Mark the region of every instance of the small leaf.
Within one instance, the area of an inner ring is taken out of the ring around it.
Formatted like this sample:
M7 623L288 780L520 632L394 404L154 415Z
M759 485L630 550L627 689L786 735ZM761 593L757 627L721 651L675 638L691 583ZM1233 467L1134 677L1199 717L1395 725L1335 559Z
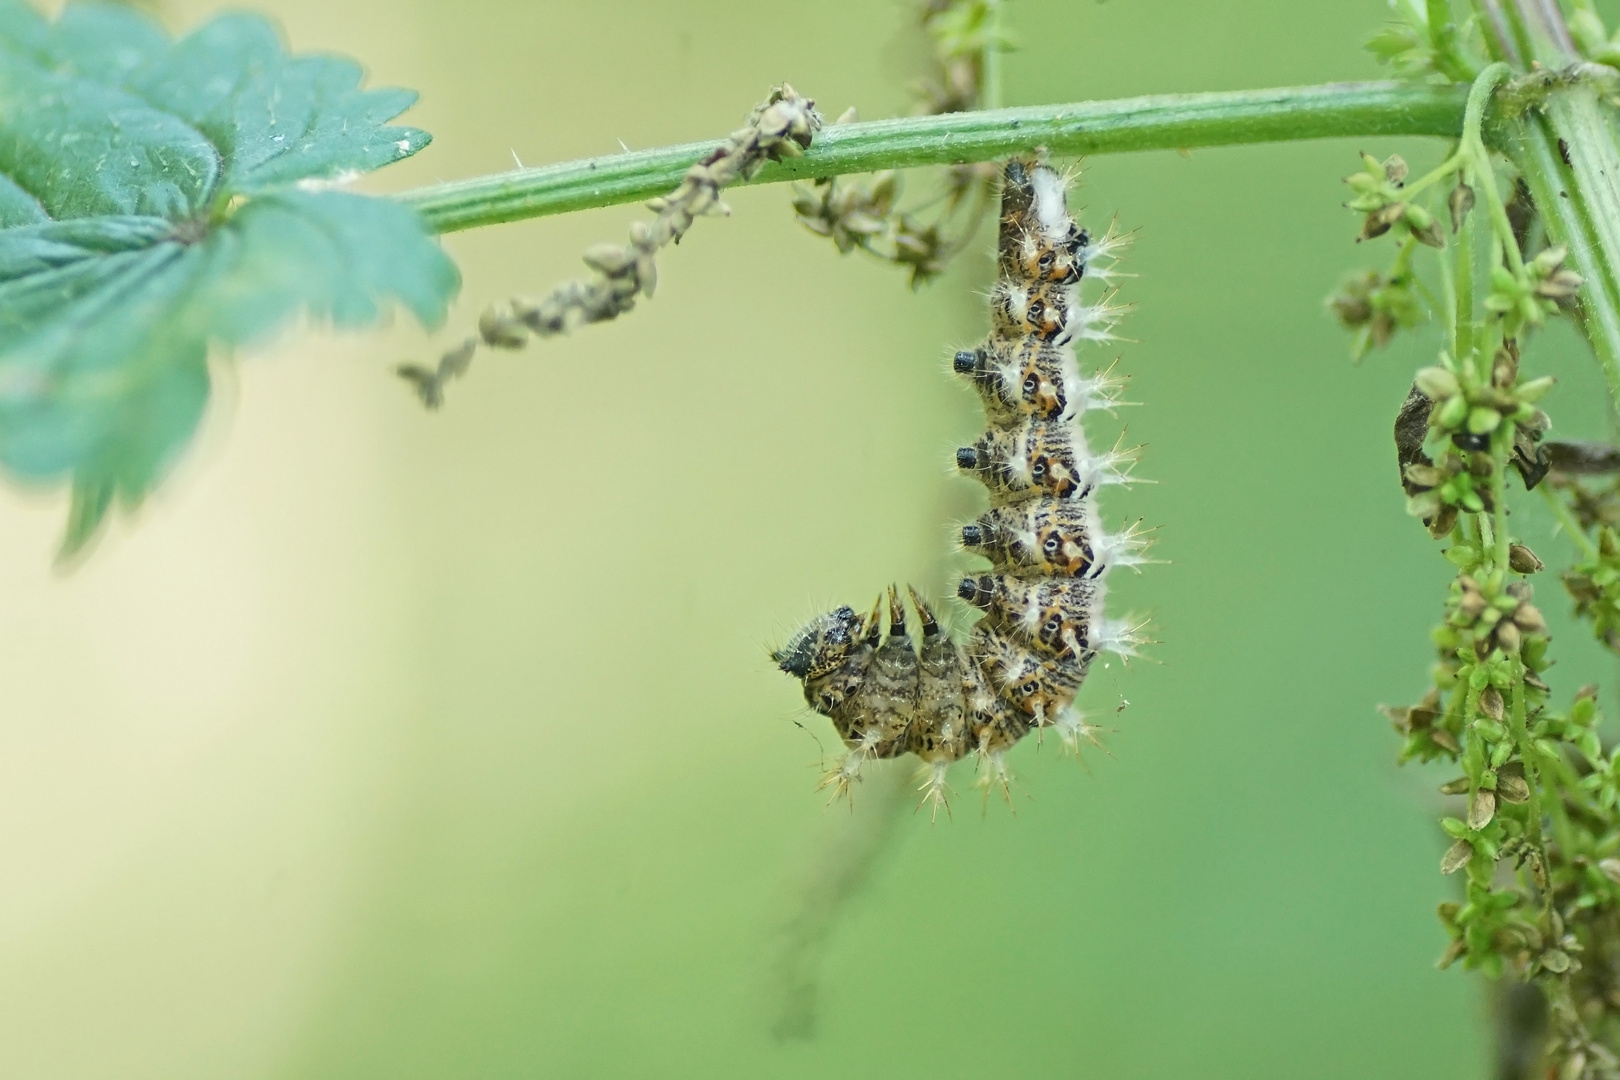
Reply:
M269 23L253 15L226 15L173 42L145 15L114 5L75 4L50 24L20 0L0 0L0 468L34 484L72 480L73 502L62 554L70 557L91 538L113 503L136 504L158 482L193 435L209 396L208 353L264 342L300 314L347 329L373 325L397 302L426 324L437 324L458 284L457 272L413 213L394 202L312 187L306 182L342 180L409 156L428 143L426 132L385 124L415 100L408 90L361 91L359 67L342 57L288 57Z

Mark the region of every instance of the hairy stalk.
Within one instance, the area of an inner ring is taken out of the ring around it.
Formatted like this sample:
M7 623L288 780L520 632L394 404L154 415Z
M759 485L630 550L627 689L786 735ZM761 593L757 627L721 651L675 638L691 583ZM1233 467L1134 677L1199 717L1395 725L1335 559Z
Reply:
M743 183L774 183L869 171L996 160L1042 147L1059 156L1234 145L1348 136L1460 136L1467 95L1467 87L1368 82L1230 92L1158 96L902 118L836 125L823 130L803 157L766 166ZM444 183L400 193L394 197L417 210L435 231L445 232L648 199L674 189L691 163L713 151L719 142L703 142L609 156Z
M1612 69L1583 64L1556 8L1541 0L1513 0L1500 13L1512 41L1500 38L1494 43L1504 56L1512 49L1541 67L1525 80L1541 86L1545 93L1501 146L1524 176L1552 243L1566 245L1572 267L1585 280L1578 303L1582 324L1600 363L1615 403L1620 406L1620 267L1620 135L1614 109L1603 103L1598 79L1612 79Z

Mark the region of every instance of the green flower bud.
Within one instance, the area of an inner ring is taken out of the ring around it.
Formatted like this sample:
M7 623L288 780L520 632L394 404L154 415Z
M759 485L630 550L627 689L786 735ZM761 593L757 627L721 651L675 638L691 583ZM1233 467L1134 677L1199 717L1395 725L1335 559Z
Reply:
M1447 560L1460 568L1465 568L1475 565L1479 559L1479 551L1471 545L1455 544L1444 553Z
M1536 402L1548 392L1557 381L1554 376L1546 376L1522 383L1513 389L1513 393L1521 402L1530 403Z
M1422 520L1433 518L1439 511L1441 507L1441 496L1438 491L1430 490L1421 492L1408 498L1406 504L1406 511L1409 516Z
M1461 394L1445 399L1431 414L1431 424L1443 430L1451 430L1460 427L1468 416L1469 408L1467 400Z
M1445 244L1444 234L1439 224L1430 213L1421 207L1411 204L1405 210L1404 219L1414 238L1428 246L1438 249L1444 248Z
M1415 375L1414 382L1418 389L1432 401L1439 402L1457 395L1462 391L1455 374L1443 367L1431 366L1420 369Z
M1419 463L1414 463L1407 466L1403 471L1403 478L1412 485L1419 488L1432 488L1440 485L1445 479L1444 474L1436 467Z
M1481 406L1473 409L1469 412L1467 419L1467 426L1470 433L1482 435L1492 432L1500 425L1502 417L1499 411L1488 407Z

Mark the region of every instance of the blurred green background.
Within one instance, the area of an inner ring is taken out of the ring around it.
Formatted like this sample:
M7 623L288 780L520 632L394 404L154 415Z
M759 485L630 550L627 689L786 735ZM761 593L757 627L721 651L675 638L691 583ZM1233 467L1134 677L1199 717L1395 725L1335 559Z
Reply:
M1155 485L1108 495L1108 517L1159 524L1161 566L1117 585L1115 607L1154 615L1153 662L1094 671L1081 700L1118 731L1086 770L1031 740L1017 750L1018 806L980 805L961 766L954 822L900 811L861 888L834 907L841 846L870 840L882 813L875 781L850 814L812 791L830 732L765 656L804 616L901 580L948 588L950 523L972 513L979 490L949 474L950 449L978 429L976 402L946 375L948 351L981 335L988 259L972 257L916 296L896 271L835 252L794 224L783 188L748 189L663 258L659 295L628 319L479 363L432 416L387 371L449 342L405 324L363 340L305 332L221 375L205 436L170 484L69 577L48 569L66 500L13 490L0 503L0 629L7 697L0 724L0 1075L10 1078L886 1077L1478 1077L1488 1068L1483 995L1467 974L1440 971L1438 774L1394 768L1397 741L1374 706L1420 695L1448 567L1401 507L1388 428L1431 335L1354 366L1321 301L1345 271L1389 256L1356 248L1340 182L1361 149L1433 163L1437 145L1378 140L1094 159L1073 201L1136 232L1122 363L1141 408L1121 412ZM359 56L376 83L418 87L431 149L374 179L374 191L726 133L776 80L789 79L831 114L904 112L927 55L904 0L833 0L812 6L634 0L567 3L276 0L292 45ZM1360 44L1386 16L1380 1L1015 0L1006 99L1026 103L1377 77ZM578 253L643 213L623 208L450 236L467 281L451 331L469 326L486 303L578 273ZM1531 355L1567 380L1547 403L1561 434L1602 434L1601 399L1570 334L1552 334ZM783 953L816 983L808 1037L780 1038ZM1560 621L1563 691L1602 662ZM183 30L213 9L164 0L161 17ZM1567 558L1558 540L1525 529L1550 563Z

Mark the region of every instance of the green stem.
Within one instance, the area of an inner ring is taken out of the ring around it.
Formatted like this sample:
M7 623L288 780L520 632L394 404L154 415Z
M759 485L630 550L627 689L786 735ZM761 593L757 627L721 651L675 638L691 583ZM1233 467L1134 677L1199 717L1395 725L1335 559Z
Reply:
M1485 196L1485 203L1496 237L1507 257L1509 267L1517 277L1523 275L1524 265L1504 203L1499 193L1489 152L1484 144L1482 132L1485 111L1496 88L1512 75L1512 69L1505 63L1498 62L1490 65L1481 72L1471 87L1464 122L1463 147L1472 159L1472 171Z
M1058 156L1234 145L1346 136L1367 137L1417 135L1455 138L1461 135L1467 90L1459 86L1419 86L1380 82L1148 97L914 117L838 125L823 129L803 157L768 165L750 183L769 183L887 169L993 160L1042 148ZM394 197L419 211L434 231L445 232L648 199L674 189L689 166L719 144L712 141L609 156L444 183L401 193Z
M982 107L987 110L1000 110L1003 106L1003 25L1004 13L1001 0L988 0L988 17L986 31L986 41L981 60L982 84L981 97Z
M1513 446L1513 423L1507 420L1498 429L1494 442L1493 464L1490 485L1493 501L1492 512L1493 541L1492 566L1497 573L1506 574L1509 568L1510 539L1506 521L1506 471Z
M1458 148L1438 166L1417 180L1403 187L1402 194L1407 200L1441 180L1455 174L1467 159L1460 144Z
M1577 298L1582 326L1599 361L1615 403L1620 406L1620 123L1589 78L1553 91L1518 123L1500 133L1503 151L1514 161L1527 185L1551 243L1567 246L1569 265L1585 280ZM1530 52L1526 59L1540 64L1550 79L1579 61L1556 6L1514 0L1501 12L1521 46Z
M1475 258L1472 251L1472 238L1475 223L1471 220L1465 220L1457 235L1457 262L1455 328L1455 358L1460 369L1473 370L1473 319Z
M1540 788L1539 768L1535 762L1540 753L1531 745L1527 730L1524 690L1524 669L1522 664L1516 664L1518 671L1511 693L1509 720L1510 733L1517 749L1525 771L1525 779L1529 789L1528 812L1528 838L1535 850L1545 873L1550 873L1548 858L1542 833L1542 812L1540 804ZM1550 902L1550 894L1544 892L1544 902Z

